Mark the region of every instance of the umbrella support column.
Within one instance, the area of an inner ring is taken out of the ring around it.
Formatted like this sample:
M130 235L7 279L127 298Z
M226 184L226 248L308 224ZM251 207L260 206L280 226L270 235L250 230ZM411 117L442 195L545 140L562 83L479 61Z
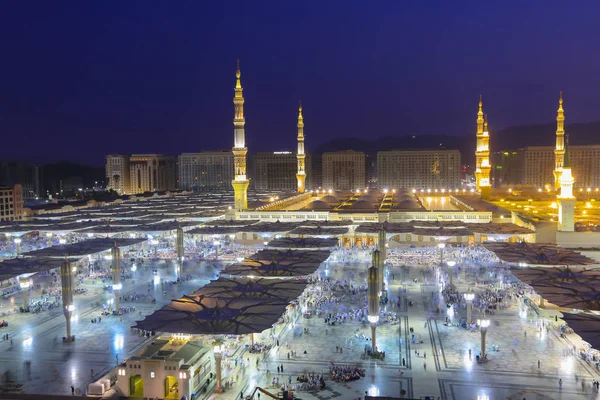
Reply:
M214 353L216 368L215 374L216 372L216 385L215 392L218 393L223 393L223 390L221 382L221 365L222 355L219 353Z
M62 293L63 311L66 321L66 334L65 341L68 342L72 341L71 328L71 320L72 312L74 308L73 302L71 264L66 258L61 266L61 277Z

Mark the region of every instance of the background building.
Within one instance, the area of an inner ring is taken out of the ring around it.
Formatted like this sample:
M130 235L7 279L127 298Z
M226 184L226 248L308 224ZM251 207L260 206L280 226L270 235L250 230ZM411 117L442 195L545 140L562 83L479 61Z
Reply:
M459 150L395 150L378 152L377 164L378 170L378 188L420 188L424 189L449 188L459 188L461 184L461 159Z
M325 189L332 189L337 190L348 189L352 190L366 187L366 160L364 152L346 151L340 151L338 152L328 152L323 154L322 159L322 187Z
M254 159L254 173L253 178L254 184L254 188L258 190L274 190L297 191L298 187L297 178L297 156L295 152L287 151L279 151L275 152L260 152L255 154ZM305 163L306 180L304 185L307 189L311 188L312 174L310 154L306 154Z
M23 215L23 187L19 184L12 187L0 187L0 221L10 221L21 220Z
M231 182L234 178L234 162L233 153L227 149L222 151L211 151L195 153L183 153L178 157L179 179L179 189L194 190L231 189Z
M177 162L176 157L157 154L133 154L130 159L130 194L135 194L147 192L177 190Z
M43 196L43 178L42 174L43 168L39 166L20 162L0 162L0 187L13 187L18 184L22 185L23 198L27 200L35 200Z
M121 194L130 194L130 155L116 154L109 154L106 158L106 186L108 190L113 190Z
M495 153L492 158L494 186L499 187L503 185L519 185L540 188L554 184L555 156L555 148L551 146L533 146L520 149ZM570 160L571 167L576 180L574 184L575 188L595 188L600 187L600 145L592 145L588 146L569 146Z

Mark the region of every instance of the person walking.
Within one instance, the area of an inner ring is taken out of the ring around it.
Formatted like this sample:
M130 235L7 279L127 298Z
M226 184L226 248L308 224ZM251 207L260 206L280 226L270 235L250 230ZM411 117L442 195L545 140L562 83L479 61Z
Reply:
M541 363L539 359L538 359L537 363L538 367L539 370L541 366Z
M75 390L74 386L71 386L72 397L73 395L74 397L75 391Z
M562 390L562 379L559 379L559 389Z
M426 366L427 366L425 362L423 365L424 367L425 372L426 370Z

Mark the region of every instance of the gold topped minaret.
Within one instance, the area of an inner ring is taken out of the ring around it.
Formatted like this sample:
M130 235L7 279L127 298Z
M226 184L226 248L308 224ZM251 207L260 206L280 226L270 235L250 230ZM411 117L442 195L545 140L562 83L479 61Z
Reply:
M574 232L574 220L575 216L574 211L576 202L576 198L573 194L573 187L575 180L572 174L569 157L569 152L568 135L563 147L563 164L561 165L560 182L560 193L557 197L558 209L558 231L565 232Z
M559 189L561 186L561 175L564 162L565 148L564 135L565 137L564 122L564 114L562 92L561 90L559 100L559 107L557 111L557 115L556 122L557 120L556 141L556 147L554 151L555 155L555 169L553 173L555 180L555 189Z
M298 193L305 193L305 182L306 178L305 165L304 134L303 132L304 128L303 116L302 111L302 107L301 102L298 109L298 120L297 127L298 131L297 138L298 143L297 154L297 177Z
M247 149L245 146L245 133L244 128L245 124L244 109L244 102L243 91L240 78L241 74L239 64L239 60L237 60L236 80L235 93L233 101L234 105L234 146L232 149L234 156L234 180L231 182L234 190L234 207L236 211L247 210L247 191L249 184L246 173L246 159Z
M484 116L482 106L482 99L480 94L480 97L477 121L476 161L476 168L475 172L476 182L476 190L480 192L483 199L489 199L490 193L490 175L491 165L489 159L490 154L489 147L489 134L488 130L487 115L484 120Z

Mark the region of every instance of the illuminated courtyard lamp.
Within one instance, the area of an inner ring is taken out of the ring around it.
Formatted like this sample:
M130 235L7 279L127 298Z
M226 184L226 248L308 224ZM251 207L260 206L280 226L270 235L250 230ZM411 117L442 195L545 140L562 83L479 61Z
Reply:
M17 256L19 256L21 252L21 242L22 242L21 238L18 238L18 237L14 239L14 243L16 244L16 252Z
M472 316L472 303L474 299L475 295L472 293L466 293L465 292L464 297L467 303L467 323L470 324L472 320L471 318Z
M234 252L235 248L235 236L236 238L235 234L231 234L230 233L229 238L231 242L231 249L232 253Z
M218 250L220 245L220 241L218 240L214 240L213 243L213 245L215 249L215 259L218 258Z
M59 240L59 244L61 245L65 245L66 243L66 239L61 237Z
M482 319L484 320L477 320L477 322L480 328L481 336L481 361L484 362L487 360L486 351L486 338L487 330L490 324L490 321L486 319Z
M52 232L46 232L47 242L48 247L52 246L52 236L53 236Z
M372 341L372 348L374 352L376 349L376 327L379 320L379 287L378 289L379 281L379 272L375 264L368 269L368 315L367 319L371 325Z
M213 352L215 360L216 384L215 393L223 393L223 388L221 382L221 366L223 347L223 343L221 340L217 340L212 343L213 347Z
M440 257L440 264L443 264L444 249L446 245L444 244L446 243L438 243L437 248L438 246Z
M30 284L29 280L22 278L20 280L20 286L22 290L23 300L23 308L27 310L28 304L28 289L30 288Z
M157 253L159 242L157 239L153 239L151 240L150 241L150 245L154 246L154 257L157 257Z
M452 285L453 285L453 272L452 268L456 265L456 262L454 261L449 261L445 264L447 264L449 268L449 284Z

